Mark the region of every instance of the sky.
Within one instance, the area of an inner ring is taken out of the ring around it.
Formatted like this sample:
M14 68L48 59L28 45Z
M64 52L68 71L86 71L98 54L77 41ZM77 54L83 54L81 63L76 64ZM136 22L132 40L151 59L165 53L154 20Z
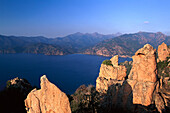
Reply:
M76 32L89 33L97 32L103 34L111 34L119 32L124 33L133 33L141 31L152 32L157 32L159 31L170 35L170 0L0 0L0 34L5 35L28 36L43 36L47 37L52 38L60 36L65 36Z

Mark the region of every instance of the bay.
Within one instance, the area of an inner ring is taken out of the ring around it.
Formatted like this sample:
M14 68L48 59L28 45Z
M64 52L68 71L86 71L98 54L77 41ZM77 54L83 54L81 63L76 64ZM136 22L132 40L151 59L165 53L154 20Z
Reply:
M84 84L88 85L89 84L95 85L96 78L98 77L100 66L103 60L108 59L112 58L111 57L107 57L91 55L78 54L74 54L61 56L49 56L38 54L0 54L0 90L1 90L5 87L6 83L6 81L12 79L16 77L23 78L27 79L31 84L33 86L35 86L39 88L40 81L40 77L43 75L47 75L47 78L58 87L63 91L68 94L72 94L80 85ZM119 58L119 62L129 61L133 60L130 58Z

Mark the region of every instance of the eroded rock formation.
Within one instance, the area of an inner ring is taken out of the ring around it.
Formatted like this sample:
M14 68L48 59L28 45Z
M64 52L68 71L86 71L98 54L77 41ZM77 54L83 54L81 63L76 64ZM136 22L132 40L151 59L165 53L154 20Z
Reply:
M116 80L124 80L124 79L126 76L126 67L121 65L118 65L118 55L114 56L114 57L110 59L112 65L101 64L99 76L96 81L96 89L97 91L102 93L106 93L110 85L114 80L118 81Z
M155 88L155 83L157 80L157 76L156 59L156 53L155 55L156 50L151 46L152 45L146 44L143 48L139 49L132 58L133 58L133 65L130 73L128 77L130 81L133 81L133 84L130 84L132 88L133 92L133 104L140 104L146 106L150 105L152 101L152 98L153 92Z
M39 90L35 90L37 89L32 90L28 95L25 101L25 105L26 107L27 113L71 113L70 104L68 98L65 93L63 93L60 89L50 82L48 80L45 75L41 77L41 89Z
M168 107L169 100L169 93L165 92L162 87L163 81L163 80L158 81L157 76L156 50L151 46L152 45L146 44L143 48L139 49L132 58L133 58L133 61L132 68L128 76L128 79L124 80L125 79L118 79L117 75L118 76L122 76L121 73L113 73L114 71L113 70L119 68L121 67L119 65L115 65L117 61L118 57L113 57L111 60L113 66L107 65L102 64L100 70L99 76L96 81L96 89L101 95L103 99L102 99L100 104L102 108L102 109L107 110L101 113L108 112L114 112L112 111L118 112L122 112L126 111L138 113L143 112L150 112L155 111L154 107L152 106L156 106L157 110L160 112L165 111L166 107ZM127 74L122 74L125 75Z

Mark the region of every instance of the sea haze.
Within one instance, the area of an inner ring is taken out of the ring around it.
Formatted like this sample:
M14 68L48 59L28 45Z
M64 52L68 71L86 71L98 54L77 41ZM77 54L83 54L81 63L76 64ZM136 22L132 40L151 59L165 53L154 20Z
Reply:
M91 55L78 54L74 54L61 56L49 56L38 54L40 55L34 54L0 54L0 77L1 75L0 84L0 88L1 90L5 87L6 83L6 81L12 79L16 77L23 78L27 79L31 84L32 86L36 86L39 87L40 81L40 77L45 74L51 82L58 86L61 90L68 94L72 94L80 85L85 84L90 84L95 85L95 82L97 77L99 73L100 66L103 60L108 59L112 58L111 57L107 57ZM133 59L129 58L119 58L119 62L123 62L127 59L129 61Z

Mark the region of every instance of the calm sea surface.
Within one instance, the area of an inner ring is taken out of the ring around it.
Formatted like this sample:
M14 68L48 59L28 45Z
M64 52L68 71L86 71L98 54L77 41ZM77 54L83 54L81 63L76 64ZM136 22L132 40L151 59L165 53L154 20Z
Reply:
M0 54L0 90L2 90L5 86L7 80L12 79L16 77L23 78L27 79L31 84L32 86L36 86L39 87L40 81L40 77L45 74L50 81L56 85L63 91L66 93L71 94L81 85L84 84L91 84L95 85L95 82L98 75L100 66L103 60L108 59L112 58L111 57L107 57L90 55L76 54L60 56L48 56L44 55L28 54ZM124 62L125 60L129 61L133 59L129 58L119 58L119 62Z

